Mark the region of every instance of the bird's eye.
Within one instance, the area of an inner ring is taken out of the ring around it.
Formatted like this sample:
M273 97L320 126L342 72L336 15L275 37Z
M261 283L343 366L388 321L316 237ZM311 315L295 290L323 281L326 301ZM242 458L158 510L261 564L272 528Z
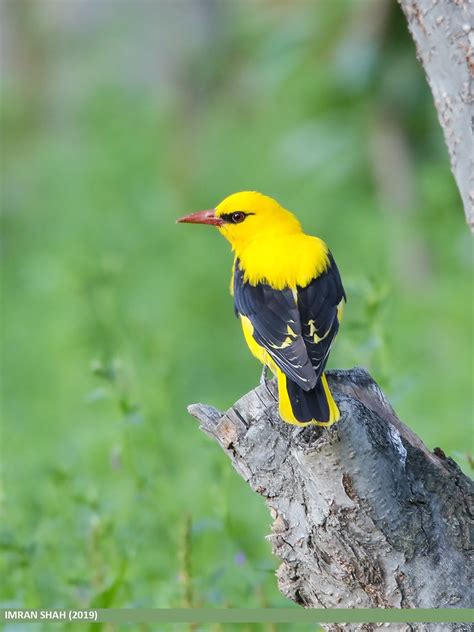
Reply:
M246 216L245 213L238 211L233 213L232 212L231 219L233 223L240 223L244 220Z

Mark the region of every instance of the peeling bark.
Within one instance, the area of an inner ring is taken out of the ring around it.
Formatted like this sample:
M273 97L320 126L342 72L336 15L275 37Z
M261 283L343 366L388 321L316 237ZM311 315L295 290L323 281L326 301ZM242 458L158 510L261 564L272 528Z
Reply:
M415 42L419 59L425 70L449 152L452 170L463 201L467 222L474 232L474 158L472 124L473 126L474 80L474 6L471 0L399 0L408 22L409 29Z
M363 369L328 372L328 379L341 411L341 420L329 429L315 427L299 428L283 423L278 415L276 385L270 382L251 391L224 414L209 406L196 404L189 407L190 413L200 421L202 429L216 440L228 455L237 471L255 491L265 498L274 521L269 539L275 554L283 561L277 572L280 591L288 598L305 607L372 607L391 608L472 607L474 603L472 585L472 532L474 509L474 485L451 459L445 457L441 450L430 452L417 436L399 420L378 386ZM425 630L429 626L397 625L396 630ZM469 629L459 623L429 629Z

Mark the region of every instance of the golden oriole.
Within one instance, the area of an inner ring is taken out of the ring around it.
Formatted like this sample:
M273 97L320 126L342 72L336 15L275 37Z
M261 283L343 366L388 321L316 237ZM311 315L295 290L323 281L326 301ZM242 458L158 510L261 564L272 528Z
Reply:
M340 418L339 410L330 392L324 371L331 347L339 327L346 298L337 267L327 246L321 239L305 234L297 218L273 199L258 192L246 191L230 195L214 209L202 211L183 217L178 222L214 225L230 243L235 254L231 287L236 315L240 318L246 342L254 355L277 376L280 416L288 423L303 426L310 424L329 426Z

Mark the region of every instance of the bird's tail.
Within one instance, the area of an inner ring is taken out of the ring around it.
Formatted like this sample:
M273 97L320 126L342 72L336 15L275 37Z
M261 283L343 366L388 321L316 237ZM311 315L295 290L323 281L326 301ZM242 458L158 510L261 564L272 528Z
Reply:
M282 371L278 370L277 374L279 395L279 412L283 420L289 423L300 426L305 426L311 424L328 427L340 419L340 412L331 394L324 372L315 387L309 391L305 391L295 383L288 379Z

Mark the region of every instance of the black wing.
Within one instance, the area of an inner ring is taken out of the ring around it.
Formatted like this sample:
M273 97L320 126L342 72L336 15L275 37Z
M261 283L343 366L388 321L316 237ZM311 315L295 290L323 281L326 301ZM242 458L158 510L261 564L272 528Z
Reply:
M318 380L324 370L329 354L332 343L339 329L339 309L346 299L338 269L332 256L329 252L329 265L325 272L316 278L307 286L297 288L298 298L298 306L302 327L302 335L313 367Z
M256 342L264 348L276 364L289 379L293 381L306 391L312 389L316 385L317 379L311 363L303 337L300 316L294 295L291 289L276 290L267 284L261 283L253 286L244 281L244 275L236 259L234 270L234 305L236 313L247 317L254 327L253 336Z

